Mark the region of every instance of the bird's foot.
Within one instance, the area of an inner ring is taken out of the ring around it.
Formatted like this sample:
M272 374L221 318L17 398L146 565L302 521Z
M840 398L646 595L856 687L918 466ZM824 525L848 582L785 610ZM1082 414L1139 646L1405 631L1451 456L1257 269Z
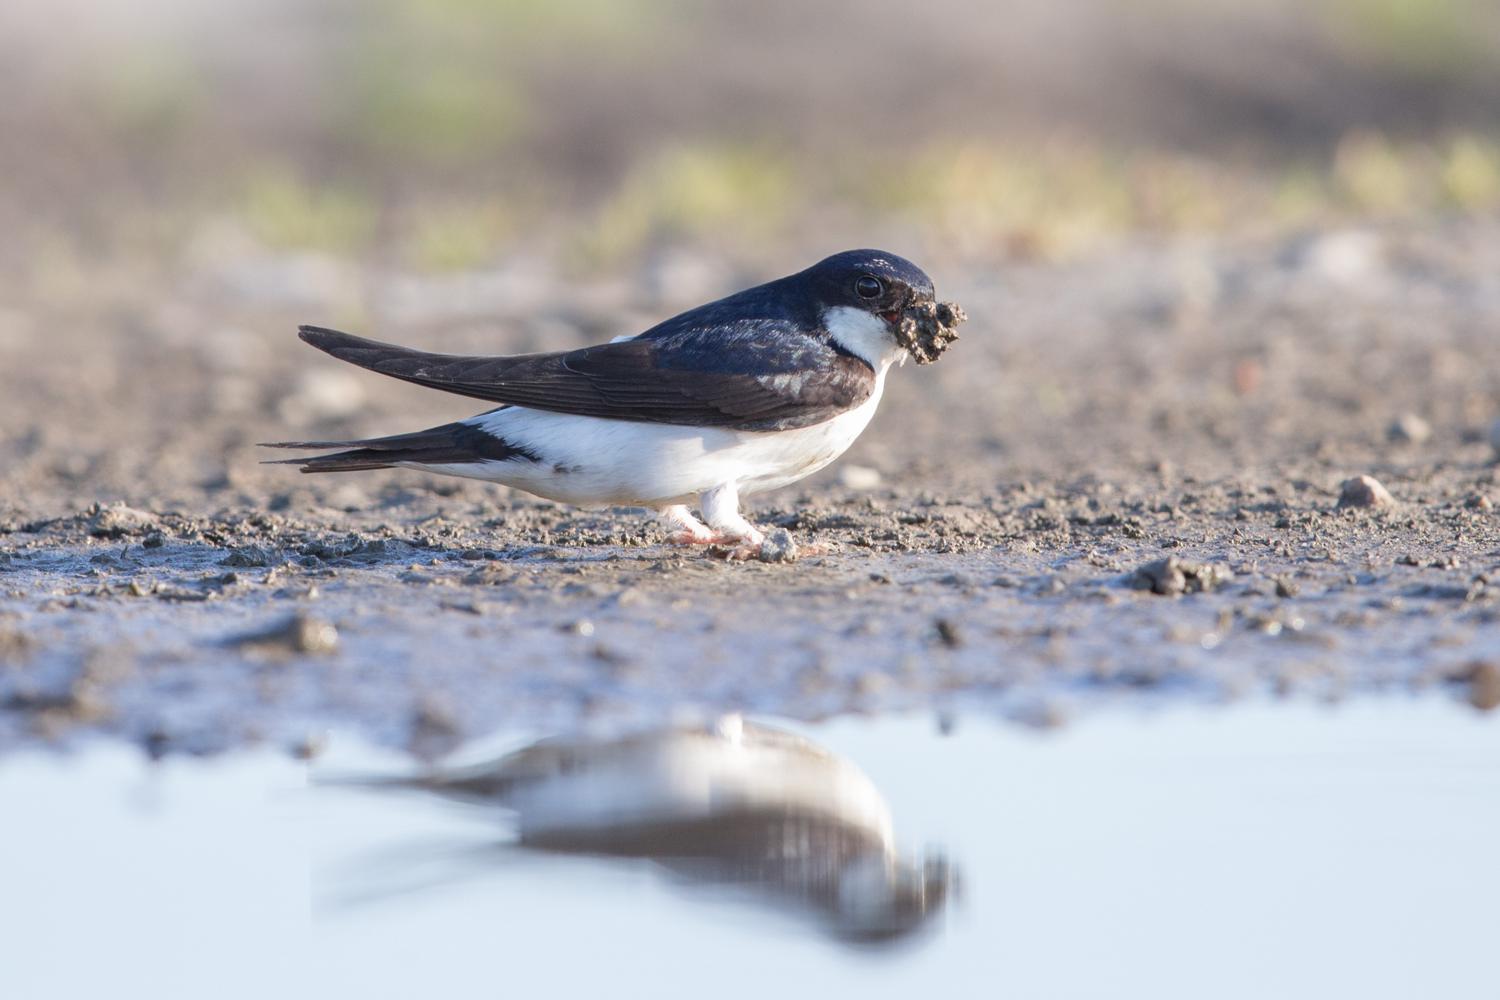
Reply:
M722 533L705 528L696 529L690 528L685 528L669 536L670 544L681 546L708 545L718 545L726 542L726 537Z
M660 511L672 532L669 536L670 543L678 546L701 545L715 545L724 542L727 536L721 531L710 527L697 519L686 505L671 505Z
M765 535L757 532L758 539L745 537L738 546L710 550L730 562L756 560L769 563L790 563L805 557L828 554L832 549L828 544L819 542L799 544L785 528L778 528Z
M761 552L766 540L766 535L746 522L741 530L720 532L725 544L716 547L710 551L715 556L731 562L753 560L761 557Z
M764 542L758 543L743 542L734 546L726 546L714 549L713 554L729 562L750 561L761 559Z

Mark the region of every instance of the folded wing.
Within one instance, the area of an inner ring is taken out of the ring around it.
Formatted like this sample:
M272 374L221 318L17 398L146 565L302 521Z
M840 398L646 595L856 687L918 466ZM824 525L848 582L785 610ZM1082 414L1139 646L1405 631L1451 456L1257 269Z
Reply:
M683 329L573 351L503 357L462 356L427 353L309 325L300 328L301 339L336 358L398 379L478 399L564 413L623 420L755 430L791 429L821 423L866 400L876 382L869 366L780 319L752 319L733 324Z

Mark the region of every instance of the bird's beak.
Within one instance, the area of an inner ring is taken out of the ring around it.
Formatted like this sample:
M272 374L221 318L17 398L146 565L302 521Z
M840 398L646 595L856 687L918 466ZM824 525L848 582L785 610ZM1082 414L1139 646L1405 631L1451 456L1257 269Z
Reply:
M914 293L901 308L893 309L878 314L890 325L895 326L899 324L906 309L912 306L918 306L935 300L935 294Z

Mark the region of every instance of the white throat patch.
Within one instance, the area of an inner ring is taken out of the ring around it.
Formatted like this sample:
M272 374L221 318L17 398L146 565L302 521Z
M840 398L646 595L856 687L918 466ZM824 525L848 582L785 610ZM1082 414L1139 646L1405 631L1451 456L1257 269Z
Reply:
M886 322L875 314L851 306L834 306L824 311L823 321L833 340L840 346L868 363L878 372L882 372L894 361L904 358L906 352L897 345Z

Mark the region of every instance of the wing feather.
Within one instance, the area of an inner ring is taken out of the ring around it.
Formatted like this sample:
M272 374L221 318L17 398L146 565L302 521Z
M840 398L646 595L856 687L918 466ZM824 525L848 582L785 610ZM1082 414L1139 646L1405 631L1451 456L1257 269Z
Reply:
M746 430L790 429L820 423L864 401L874 389L874 372L862 361L834 350L826 341L806 333L788 318L720 319L710 306L697 324L664 324L636 338L572 351L502 357L444 355L413 350L318 327L302 326L301 339L336 358L398 379L478 399L564 413L633 421L712 426Z

